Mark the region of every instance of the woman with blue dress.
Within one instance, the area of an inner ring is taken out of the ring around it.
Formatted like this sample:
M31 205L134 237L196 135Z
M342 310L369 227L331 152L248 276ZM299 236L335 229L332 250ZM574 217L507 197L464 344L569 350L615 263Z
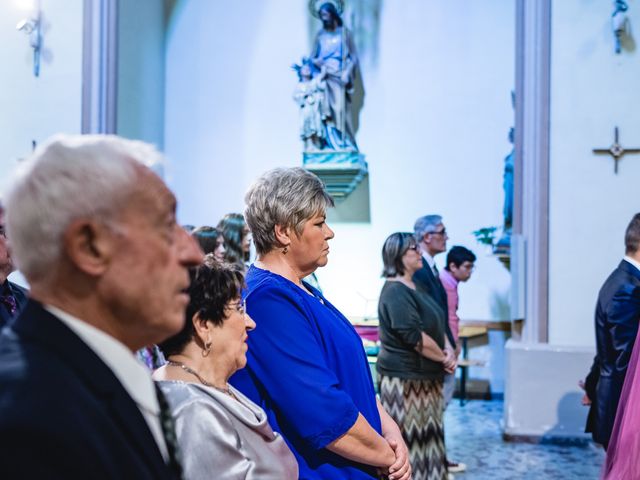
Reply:
M317 290L302 280L327 262L330 241L335 235L325 222L326 208L334 204L316 175L301 168L279 168L266 173L257 180L247 193L245 217L252 233L258 257L247 273L245 298L248 312L257 325L249 341L247 368L237 373L230 381L241 391L264 409L273 428L282 434L297 459L300 479L377 479L381 473L393 480L410 480L411 472L407 450L398 427L376 399L373 383L361 340L348 320Z

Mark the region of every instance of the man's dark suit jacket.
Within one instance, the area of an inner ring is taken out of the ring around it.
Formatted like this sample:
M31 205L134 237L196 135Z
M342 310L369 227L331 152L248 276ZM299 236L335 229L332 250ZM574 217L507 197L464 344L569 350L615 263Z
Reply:
M155 440L140 410L112 372L86 344L62 322L43 308L41 304L30 300L22 314L15 320L12 327L4 329L0 335L0 466L2 478L21 479L45 478L52 479L176 479L166 465Z
M431 268L425 259L423 257L423 267L414 273L413 280L416 285L416 288L430 295L443 310L445 315L445 332L452 347L455 348L456 343L450 328L448 320L448 304L446 292L440 280L434 274Z
M585 383L585 389L592 402L587 421L586 432L592 432L593 440L607 447L611 434L627 368L637 334L640 317L640 271L624 259L607 279L600 290L595 315L596 341L596 355L593 365Z
M13 317L3 305L0 305L0 329L5 325L9 324L12 319L18 316L20 312L24 309L27 303L27 290L12 282L6 280L4 284L0 285L0 295L5 288L9 288L15 299L17 304L17 312Z

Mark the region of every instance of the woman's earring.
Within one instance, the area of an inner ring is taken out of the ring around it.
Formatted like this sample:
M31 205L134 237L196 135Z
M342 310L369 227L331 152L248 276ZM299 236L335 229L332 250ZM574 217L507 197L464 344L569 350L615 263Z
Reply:
M206 342L204 345L204 347L201 353L202 357L206 357L210 354L211 350L211 342Z
M288 251L288 246L285 246L282 251L282 253L286 255Z

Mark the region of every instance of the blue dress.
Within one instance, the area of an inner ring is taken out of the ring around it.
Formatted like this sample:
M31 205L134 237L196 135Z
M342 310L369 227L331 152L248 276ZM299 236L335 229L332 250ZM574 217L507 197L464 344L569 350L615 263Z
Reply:
M372 379L361 340L348 320L315 289L305 283L314 296L309 295L292 282L279 275L251 266L246 276L247 288L245 295L248 313L256 323L256 329L249 334L248 363L246 368L237 372L230 380L232 384L265 410L272 428L282 434L298 461L300 479L378 479L375 468L348 460L324 448L350 429L360 413L377 432L381 433L381 426Z

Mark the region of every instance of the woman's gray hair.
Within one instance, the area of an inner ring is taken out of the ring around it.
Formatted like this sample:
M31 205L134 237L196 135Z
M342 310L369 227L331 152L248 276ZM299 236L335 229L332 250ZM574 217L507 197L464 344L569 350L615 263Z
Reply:
M281 246L275 235L275 226L279 225L286 228L293 228L297 235L301 234L306 221L316 215L325 213L327 207L331 207L334 203L332 198L326 191L322 182L316 175L300 167L278 168L265 173L255 181L248 191L245 197L246 206L244 216L253 236L253 240L258 254L265 254L277 247Z
M382 277L389 278L404 274L404 266L402 258L410 247L417 244L413 234L408 232L395 232L388 237L384 242L382 250L383 268Z
M426 233L432 233L436 231L438 225L442 223L442 217L439 215L427 215L417 219L414 225L414 235L417 242L420 243Z
M62 253L63 233L73 221L80 218L91 218L109 223L135 188L138 175L136 170L139 165L144 165L154 170L162 166L162 156L154 147L145 143L107 135L56 135L38 148L22 165L4 197L7 231L16 265L31 283L45 279L55 270Z

